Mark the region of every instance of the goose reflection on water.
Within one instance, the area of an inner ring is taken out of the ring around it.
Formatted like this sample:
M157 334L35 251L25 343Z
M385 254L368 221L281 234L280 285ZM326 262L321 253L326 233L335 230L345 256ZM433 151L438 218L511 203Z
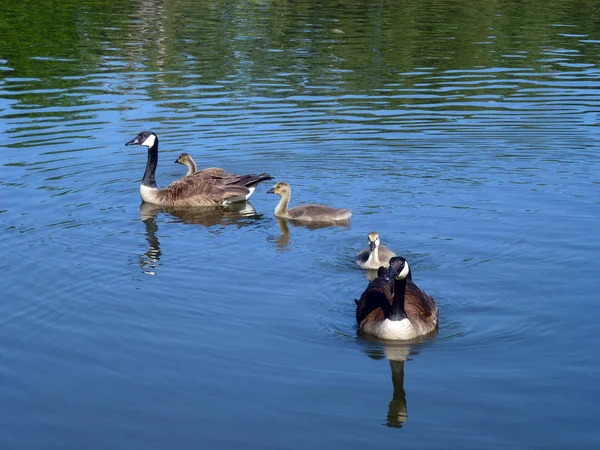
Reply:
M274 216L280 232L279 236L269 236L268 240L275 243L275 245L279 250L283 250L287 248L291 242L290 231L289 225L296 227L302 227L313 230L331 227L340 227L350 229L350 220L345 220L334 222L314 222L300 221L292 219L287 219L275 216Z
M156 275L156 269L160 264L161 250L157 235L158 227L156 219L160 213L173 217L174 221L183 223L210 227L218 225L225 226L235 225L241 227L261 218L263 214L258 214L249 202L236 203L226 207L207 207L177 208L160 206L143 202L140 207L140 217L145 227L146 240L148 244L148 250L139 257L139 265L144 273L150 275Z
M241 228L248 223L248 219L260 219L264 216L256 212L251 203L247 202L239 202L224 207L220 206L198 207L169 207L161 206L149 203L142 203L140 207L140 216L143 221L148 218L156 218L160 212L168 216L172 216L177 222L200 225L207 227L218 225L236 225Z
M406 392L404 388L404 370L405 362L410 356L419 355L419 350L415 349L421 343L431 339L431 336L417 340L414 340L409 343L403 342L387 342L378 340L374 338L366 338L370 341L382 343L382 347L376 348L370 347L364 351L370 358L378 360L387 359L390 365L393 390L392 398L388 406L387 419L384 425L394 428L402 428L404 423L408 420L408 412L407 407Z

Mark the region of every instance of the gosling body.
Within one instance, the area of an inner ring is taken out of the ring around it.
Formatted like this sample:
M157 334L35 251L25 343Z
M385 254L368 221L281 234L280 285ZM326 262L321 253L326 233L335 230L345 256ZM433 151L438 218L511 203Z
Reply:
M148 148L148 155L146 168L140 188L140 194L143 201L163 206L179 207L192 206L207 206L224 205L247 200L254 191L257 185L261 182L272 178L268 173L243 175L226 174L222 169L207 169L203 171L193 173L175 181L166 187L161 189L156 185L155 174L158 161L158 138L156 134L150 131L140 133L125 145L141 145Z
M389 262L392 257L397 255L380 243L380 238L378 232L371 232L368 236L368 243L369 247L358 253L355 260L356 264L360 267L364 269L376 270L380 267L389 267Z
M351 211L348 209L340 209L318 204L300 205L292 208L288 208L291 196L291 188L288 183L283 182L279 182L266 193L270 193L280 195L280 200L275 210L274 215L278 217L300 221L315 222L328 222L348 220L351 216Z
M208 178L221 178L224 183L227 183L228 180L234 180L238 175L227 173L224 169L215 167L207 168L201 170L197 170L197 166L192 156L187 153L181 153L175 162L184 165L188 167L187 176L194 174L199 177Z
M356 300L357 305L356 318L359 331L385 340L410 340L430 333L438 328L438 308L434 299L419 288L412 280L412 275L407 261L401 257L393 257L390 262L390 267L386 271L382 266L378 272L378 277L371 282L361 296L360 300Z

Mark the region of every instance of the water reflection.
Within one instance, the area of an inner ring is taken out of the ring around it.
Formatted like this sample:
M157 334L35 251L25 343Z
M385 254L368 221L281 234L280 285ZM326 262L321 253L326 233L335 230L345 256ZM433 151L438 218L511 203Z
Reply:
M282 250L287 248L291 244L290 229L288 225L290 225L297 227L303 227L312 230L333 227L342 227L350 230L350 220L339 221L335 222L308 222L282 218L274 216L280 232L279 236L274 237L270 235L269 241L274 242L277 249Z
M393 391L392 398L388 406L387 419L385 423L386 427L401 428L408 418L406 395L404 387L404 364L410 355L416 355L420 352L416 348L419 343L431 338L405 342L383 342L372 339L377 342L382 342L382 348L370 348L364 351L370 358L377 359L381 359L385 358L389 361L391 372Z
M259 219L263 216L257 213L252 205L247 202L224 207L188 208L174 208L159 206L143 202L140 207L140 217L145 227L146 240L148 244L148 250L139 257L139 265L144 273L150 275L157 275L155 270L160 264L161 250L157 235L158 227L156 219L160 212L171 216L179 222L209 227L217 225L236 225L240 227L254 222L254 219Z
M206 207L180 208L160 206L143 202L140 207L140 215L142 220L152 217L155 218L160 213L164 213L173 217L175 221L190 224L202 225L208 227L219 225L236 225L240 228L249 223L252 223L254 219L260 219L264 216L256 212L253 206L248 202L241 202L225 207Z
M161 256L160 245L156 233L158 229L155 219L155 216L148 216L142 218L145 228L146 236L146 240L148 243L148 249L144 254L140 255L139 264L144 274L152 275L156 274L155 269L160 265L159 261Z

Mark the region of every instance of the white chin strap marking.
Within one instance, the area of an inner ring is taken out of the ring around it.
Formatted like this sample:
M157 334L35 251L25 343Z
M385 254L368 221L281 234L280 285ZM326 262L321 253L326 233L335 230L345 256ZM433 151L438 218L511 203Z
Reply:
M154 144L156 139L155 135L151 134L145 141L140 144L149 148L151 148Z
M401 280L406 278L408 274L410 269L409 268L408 262L405 262L405 264L403 270L397 275L396 279Z

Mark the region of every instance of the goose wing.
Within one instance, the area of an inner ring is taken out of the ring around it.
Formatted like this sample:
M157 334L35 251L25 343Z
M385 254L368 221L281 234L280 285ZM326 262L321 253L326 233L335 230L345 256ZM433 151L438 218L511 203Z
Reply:
M433 297L423 291L414 283L410 280L407 280L405 295L405 302L404 306L406 315L410 319L416 318L427 319L433 316L436 316L438 312L438 308Z
M225 185L215 178L210 178L196 177L194 173L193 175L176 180L168 186L161 190L163 198L175 201L194 198L206 200L207 202L219 203L232 197L249 195L250 190L243 186L235 186Z
M362 325L365 320L374 321L381 321L385 319L385 314L384 310L389 310L393 301L393 282L380 278L376 278L369 284L357 302L356 316L357 324Z
M225 172L222 168L208 168L196 172L189 176L199 179L211 179L217 181L221 184L226 185L232 185L252 187L263 181L272 179L271 175L267 173L263 173L258 175L254 174L242 175L233 174Z

